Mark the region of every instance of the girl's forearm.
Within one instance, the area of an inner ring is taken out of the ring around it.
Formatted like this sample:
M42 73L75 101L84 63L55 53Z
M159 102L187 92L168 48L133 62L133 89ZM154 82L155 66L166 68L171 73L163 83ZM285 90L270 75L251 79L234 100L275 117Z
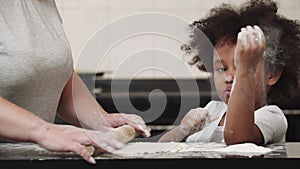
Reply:
M236 82L234 88L234 89L231 93L230 98L228 104L228 111L226 117L226 122L224 132L224 137L226 144L233 144L242 142L246 142L253 141L252 138L254 134L253 132L254 122L255 100L255 72L244 70L237 70L235 78Z

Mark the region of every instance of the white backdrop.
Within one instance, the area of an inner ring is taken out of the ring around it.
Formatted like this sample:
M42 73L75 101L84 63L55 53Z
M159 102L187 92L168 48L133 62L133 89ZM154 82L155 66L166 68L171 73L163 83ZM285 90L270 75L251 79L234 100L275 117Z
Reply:
M81 50L89 39L96 31L121 18L134 14L149 12L156 12L169 14L183 19L190 23L196 19L203 17L211 8L223 2L228 3L239 4L246 0L56 0L57 5L63 21L63 25L70 42L75 63L78 58ZM125 40L116 46L110 51L97 71L113 72L117 69L119 64L128 56L142 49L158 48L169 52L187 64L189 57L185 56L180 49L181 42L172 40L168 37L151 35L144 35ZM289 18L295 19L299 19L300 15L299 9L300 5L300 0L279 0L279 12ZM162 72L149 70L138 75L138 78L168 78L168 75ZM89 65L90 60L81 59L81 63L75 66L76 71L81 72L93 72ZM155 64L159 64L162 62L168 62L167 57L154 56L147 62L152 62ZM207 75L202 73L194 67L191 67L191 71L196 78L207 77ZM107 73L105 77L110 78L111 74ZM178 71L178 67L174 67L174 72Z

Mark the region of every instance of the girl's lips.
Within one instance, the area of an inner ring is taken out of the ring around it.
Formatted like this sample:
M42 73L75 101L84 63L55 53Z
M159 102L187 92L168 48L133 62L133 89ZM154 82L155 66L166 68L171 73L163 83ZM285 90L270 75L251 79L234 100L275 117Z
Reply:
M231 92L231 88L226 88L225 93L226 96L230 96Z

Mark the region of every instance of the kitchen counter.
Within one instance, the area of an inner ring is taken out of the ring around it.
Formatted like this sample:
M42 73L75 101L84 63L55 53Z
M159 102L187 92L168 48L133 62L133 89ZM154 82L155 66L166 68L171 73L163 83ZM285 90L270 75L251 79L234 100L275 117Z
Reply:
M24 169L28 168L32 169L39 168L70 168L75 169L79 168L83 169L97 167L102 169L111 168L123 168L142 168L140 169L149 168L183 168L189 166L192 168L218 168L222 165L222 168L240 168L244 166L256 168L277 168L283 165L288 169L299 167L300 161L300 142L286 142L288 143L274 144L265 146L273 149L273 151L263 155L253 156L233 155L235 154L228 155L216 152L185 152L178 153L174 152L153 154L147 154L136 156L137 157L131 156L126 157L112 154L100 154L95 156L97 164L93 165L89 164L76 154L75 153L57 152L53 152L45 150L32 143L0 143L0 166L5 166L5 168L20 168Z

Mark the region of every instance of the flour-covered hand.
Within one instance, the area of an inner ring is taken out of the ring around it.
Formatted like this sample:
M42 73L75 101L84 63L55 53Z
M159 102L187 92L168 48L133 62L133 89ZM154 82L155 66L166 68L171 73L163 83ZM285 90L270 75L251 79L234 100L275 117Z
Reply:
M211 117L208 111L202 108L199 108L195 109L191 109L184 117L181 122L180 127L180 131L187 136L192 134L204 128L207 124L216 119L218 118L214 117Z

